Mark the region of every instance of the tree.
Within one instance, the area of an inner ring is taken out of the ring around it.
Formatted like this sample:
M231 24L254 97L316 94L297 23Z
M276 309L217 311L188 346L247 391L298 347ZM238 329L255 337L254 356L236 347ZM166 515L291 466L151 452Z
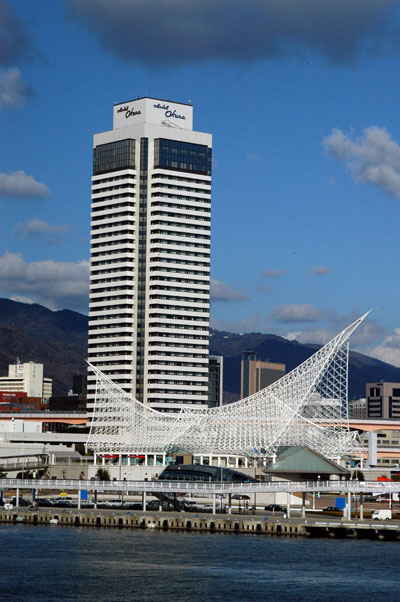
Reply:
M97 479L103 481L109 481L110 479L110 475L108 470L103 468L99 468L97 471L96 476Z

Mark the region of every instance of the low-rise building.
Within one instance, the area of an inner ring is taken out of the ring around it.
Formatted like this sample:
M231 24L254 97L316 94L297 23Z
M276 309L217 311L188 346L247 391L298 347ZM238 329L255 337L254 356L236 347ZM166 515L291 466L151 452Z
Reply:
M367 403L366 398L361 398L359 399L354 399L349 402L349 418L354 419L367 419Z
M9 366L8 376L4 376L0 377L0 391L12 393L15 392L25 392L28 397L41 398L43 402L47 402L52 394L52 379L43 377L43 364L33 362L21 363L18 360L16 363Z

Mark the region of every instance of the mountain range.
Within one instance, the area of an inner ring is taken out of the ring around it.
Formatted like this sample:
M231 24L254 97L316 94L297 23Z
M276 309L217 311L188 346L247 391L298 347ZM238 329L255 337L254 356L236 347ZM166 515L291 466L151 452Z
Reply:
M53 378L53 395L65 395L72 387L72 375L86 371L88 317L77 312L68 310L54 311L37 304L28 304L0 298L0 375L8 375L8 364L15 363L18 357L21 362L35 361L44 364L44 376ZM319 349L317 345L297 343L272 334L253 333L237 334L211 329L210 334L210 354L224 355L224 401L229 402L240 398L240 364L242 351L256 351L258 359L284 363L288 372L304 361ZM400 368L385 363L357 352L350 352L349 369L349 399L365 396L365 383L380 381L400 382Z

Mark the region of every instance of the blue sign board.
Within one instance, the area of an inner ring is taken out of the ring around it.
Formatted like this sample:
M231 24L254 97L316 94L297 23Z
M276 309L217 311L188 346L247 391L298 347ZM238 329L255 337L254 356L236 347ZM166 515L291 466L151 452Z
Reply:
M86 490L81 490L80 493L80 499L83 500L87 500L88 498L88 491Z
M341 497L337 497L336 499L335 497L335 507L338 509L344 509L346 506L346 499Z

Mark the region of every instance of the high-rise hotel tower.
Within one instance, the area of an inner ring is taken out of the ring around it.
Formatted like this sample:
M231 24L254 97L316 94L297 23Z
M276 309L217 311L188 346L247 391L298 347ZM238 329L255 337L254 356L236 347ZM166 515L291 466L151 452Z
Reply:
M211 154L211 135L192 130L193 106L146 97L114 105L113 130L94 135L94 160L92 186L90 297L88 359L125 390L157 410L178 412L184 404L208 405L208 385L210 250ZM88 402L94 397L94 376L89 371L88 386Z

